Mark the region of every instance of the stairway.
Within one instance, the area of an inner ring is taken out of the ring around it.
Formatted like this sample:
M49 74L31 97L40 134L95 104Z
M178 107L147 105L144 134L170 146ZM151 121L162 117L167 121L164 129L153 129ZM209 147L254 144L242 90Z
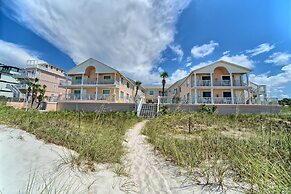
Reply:
M147 118L155 117L157 114L157 104L142 104L142 107L140 112L140 116Z

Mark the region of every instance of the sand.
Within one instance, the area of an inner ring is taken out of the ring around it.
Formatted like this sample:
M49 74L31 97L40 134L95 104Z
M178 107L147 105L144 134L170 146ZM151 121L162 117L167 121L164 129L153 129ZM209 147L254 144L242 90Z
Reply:
M108 167L108 165L96 165L97 171L89 173L80 171L78 168L75 168L65 162L72 155L76 155L76 153L63 147L50 144L46 144L42 141L35 138L35 136L21 130L0 125L0 193L6 194L23 193L28 193L25 191L29 190L29 193L39 193L44 190L47 191L54 191L50 193L125 193L122 191L127 189L127 177L117 177ZM28 183L33 186L27 186Z
M165 160L161 155L154 151L152 145L146 142L146 137L140 133L146 121L144 121L136 124L133 128L128 130L124 144L128 152L123 159L123 164L127 170L128 176L118 176L113 172L113 168L105 164L95 164L96 172L84 172L78 168L70 165L70 157L78 155L74 151L52 144L46 144L41 140L36 139L34 135L28 133L22 130L0 125L0 193L6 194L23 193L39 193L44 190L53 193L128 193L144 193L148 194L163 193L177 193L181 194L188 193L222 193L216 186L211 187L200 185L185 175L186 171ZM223 193L241 193L234 190L228 190Z

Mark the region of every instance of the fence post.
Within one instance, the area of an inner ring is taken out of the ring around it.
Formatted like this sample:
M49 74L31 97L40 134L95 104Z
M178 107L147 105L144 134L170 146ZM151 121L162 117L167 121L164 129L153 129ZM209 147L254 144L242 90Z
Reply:
M191 133L191 117L189 116L188 126L189 128L189 133Z

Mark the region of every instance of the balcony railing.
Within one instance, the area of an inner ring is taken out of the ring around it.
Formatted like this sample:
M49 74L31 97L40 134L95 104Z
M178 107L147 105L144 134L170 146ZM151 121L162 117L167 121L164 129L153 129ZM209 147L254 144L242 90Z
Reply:
M231 81L229 80L217 80L213 81L213 86L231 86ZM197 86L211 86L211 80L197 80ZM246 86L247 84L241 81L235 80L233 80L233 86Z
M18 79L22 79L20 78L25 79L33 79L37 77L38 76L34 73L28 72L22 72L19 74L14 74L13 77Z
M90 85L105 84L118 84L119 82L112 80L114 79L110 80L98 80L98 82L97 84L97 80L93 79L84 79L83 81L83 85ZM82 80L72 80L72 85L82 85Z
M20 90L27 90L28 88L28 84L24 83L19 83L21 84L17 84L16 87Z
M79 94L68 94L66 98L62 100L96 100L96 94L83 94L82 96ZM113 101L112 96L108 95L97 95L97 100Z

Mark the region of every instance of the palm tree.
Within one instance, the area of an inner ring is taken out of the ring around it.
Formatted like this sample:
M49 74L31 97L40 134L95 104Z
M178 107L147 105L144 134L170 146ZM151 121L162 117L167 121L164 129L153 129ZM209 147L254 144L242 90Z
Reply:
M136 92L134 98L135 100L138 93L138 91L142 83L141 81L136 81L135 84L136 88Z
M166 80L165 79L169 77L167 72L165 70L160 76L162 79L162 86L163 86L162 91L162 95L164 98L165 88Z
M45 98L45 94L47 86L45 85L43 85L42 88L40 86L38 93L39 91L38 97L37 95L38 104L36 108L37 109L38 109L41 103Z

